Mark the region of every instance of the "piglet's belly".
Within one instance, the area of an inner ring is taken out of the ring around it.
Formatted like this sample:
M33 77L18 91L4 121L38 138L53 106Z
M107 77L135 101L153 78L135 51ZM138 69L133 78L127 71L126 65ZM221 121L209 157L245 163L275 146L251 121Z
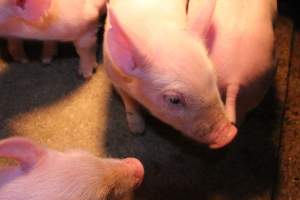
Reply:
M54 27L50 27L45 25L39 24L28 25L23 23L19 24L18 24L7 26L8 27L2 26L3 27L0 31L0 36L3 37L14 37L26 39L47 40L71 41L75 40L80 37L83 33L87 32L87 30L83 28L68 27L60 26L63 28Z

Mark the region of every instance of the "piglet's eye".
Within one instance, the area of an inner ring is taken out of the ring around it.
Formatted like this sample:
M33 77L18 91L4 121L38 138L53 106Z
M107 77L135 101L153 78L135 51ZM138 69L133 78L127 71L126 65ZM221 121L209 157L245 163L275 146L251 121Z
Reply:
M185 101L183 97L184 96L179 93L171 91L169 91L164 94L164 100L169 106L178 107L183 106L185 105Z

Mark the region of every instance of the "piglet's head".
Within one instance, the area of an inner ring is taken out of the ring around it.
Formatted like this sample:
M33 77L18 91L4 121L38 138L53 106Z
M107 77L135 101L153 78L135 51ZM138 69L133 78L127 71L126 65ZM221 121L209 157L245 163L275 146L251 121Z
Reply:
M199 27L203 34L208 30L213 9L213 1L208 0L204 6L208 9L202 9L201 13L193 18L192 23L187 23L185 28L180 27L177 29L159 29L159 33L155 31L156 27L149 27L148 31L152 32L150 37L144 37L144 35L138 33L145 31L136 29L135 32L123 25L112 8L108 7L108 12L109 28L107 29L106 42L108 56L114 67L118 70L131 81L128 83L127 92L150 111L154 115L196 141L207 144L214 148L222 147L229 143L234 137L237 130L230 122L226 116L224 106L222 102L218 91L215 71L209 58L203 42L198 36Z
M47 12L51 5L52 0L0 0L0 23L6 20L10 17L19 17L26 20L31 21L36 21L38 20Z
M132 194L134 189L141 184L144 174L144 168L140 161L134 158L118 159L99 158L86 152L78 151L58 152L41 146L27 139L18 137L5 139L0 142L0 157L12 158L19 162L19 166L16 166L18 173L10 174L6 170L7 176L0 172L1 178L0 199L5 199L10 200L15 199L42 200L46 197L50 199L62 200L65 199L90 200L99 199L99 200L112 199L122 199L126 198ZM17 197L18 194L23 195Z

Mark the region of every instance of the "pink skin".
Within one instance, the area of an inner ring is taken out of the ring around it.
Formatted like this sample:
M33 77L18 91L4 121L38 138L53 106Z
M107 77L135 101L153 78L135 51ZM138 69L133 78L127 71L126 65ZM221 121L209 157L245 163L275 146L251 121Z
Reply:
M107 9L108 15L106 23L104 38L104 65L114 85L124 102L128 124L131 131L136 133L143 132L145 128L145 123L139 111L140 104L147 108L152 114L164 122L179 130L187 136L199 142L208 144L213 148L219 148L231 142L237 131L226 116L224 106L221 100L216 83L215 72L204 45L195 35L195 29L187 24L186 5L186 0L111 0ZM209 12L204 12L199 19L210 19ZM204 25L203 31L208 28Z
M190 24L198 28L197 34L199 38L206 41L209 54L217 73L219 91L225 103L226 111L227 115L231 121L241 123L245 117L246 113L258 105L263 98L266 92L269 87L276 70L272 62L273 56L273 50L274 36L272 24L277 8L277 0L254 0L250 1L242 0L189 0L188 19ZM208 31L203 33L202 28L203 25L195 23L195 19L205 7L210 7L212 18Z
M125 200L132 196L133 190L141 184L144 174L144 169L142 164L136 158L116 159L110 159L98 158L86 152L78 151L72 151L63 153L45 148L25 138L14 137L0 141L0 156L7 158L14 159L20 164L16 166L6 167L0 168L0 200L41 200L45 199L66 200L94 200L117 199Z
M91 77L93 69L96 65L96 54L95 50L96 40L96 34L98 27L98 21L99 15L105 12L105 6L106 0L72 0L74 1L65 0L0 0L0 36L9 38L32 39L48 41L45 45L43 53L43 62L49 63L56 51L56 46L53 42L49 44L51 41L73 42L80 58L79 74L86 78ZM26 55L17 56L20 52L24 51L22 45L17 45L17 54L12 53L12 56L17 60L23 61Z

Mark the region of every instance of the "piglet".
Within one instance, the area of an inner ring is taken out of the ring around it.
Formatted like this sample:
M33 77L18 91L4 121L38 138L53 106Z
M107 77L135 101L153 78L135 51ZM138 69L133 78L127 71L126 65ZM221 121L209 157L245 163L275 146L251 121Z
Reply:
M277 6L277 0L190 0L188 8L188 22L190 27L195 30L197 38L206 43L209 54L217 73L218 87L225 104L227 115L232 122L242 122L248 112L259 104L263 98L273 79L276 69L273 63L274 39L274 35L272 23L276 14ZM209 12L209 18L205 19L201 17L203 12ZM204 25L207 28L203 29Z
M111 0L107 9L108 16L106 22L103 51L104 55L104 66L113 84L123 100L125 107L128 124L132 132L143 132L145 128L145 122L139 111L140 104L149 110L156 117L180 131L187 136L199 142L208 144L212 148L222 147L231 142L236 134L237 130L226 115L224 106L218 91L215 71L205 46L201 40L195 36L198 30L188 24L186 10L187 0ZM204 9L197 21L201 22L203 31L210 25L209 20L211 14L210 10Z
M78 151L60 152L46 148L28 139L16 137L0 140L0 156L7 158L14 159L20 164L16 166L6 167L0 168L0 200L42 200L46 199L65 200L87 200L126 199L132 197L133 189L140 185L144 174L144 170L141 162L134 158L128 158L121 160L120 159L98 158L86 152Z
M15 38L32 39L41 40L50 42L50 44L46 45L44 55L44 61L48 63L54 53L55 45L50 41L60 41L65 42L70 41L74 43L77 53L79 54L80 60L79 74L86 78L90 77L92 74L93 68L96 67L96 35L98 27L98 21L99 15L105 11L105 6L106 0L21 0L0 0L0 36L15 40ZM25 57L24 51L19 40L19 44L8 45L10 46L14 46L15 51L10 51L13 56L14 57L22 61Z

